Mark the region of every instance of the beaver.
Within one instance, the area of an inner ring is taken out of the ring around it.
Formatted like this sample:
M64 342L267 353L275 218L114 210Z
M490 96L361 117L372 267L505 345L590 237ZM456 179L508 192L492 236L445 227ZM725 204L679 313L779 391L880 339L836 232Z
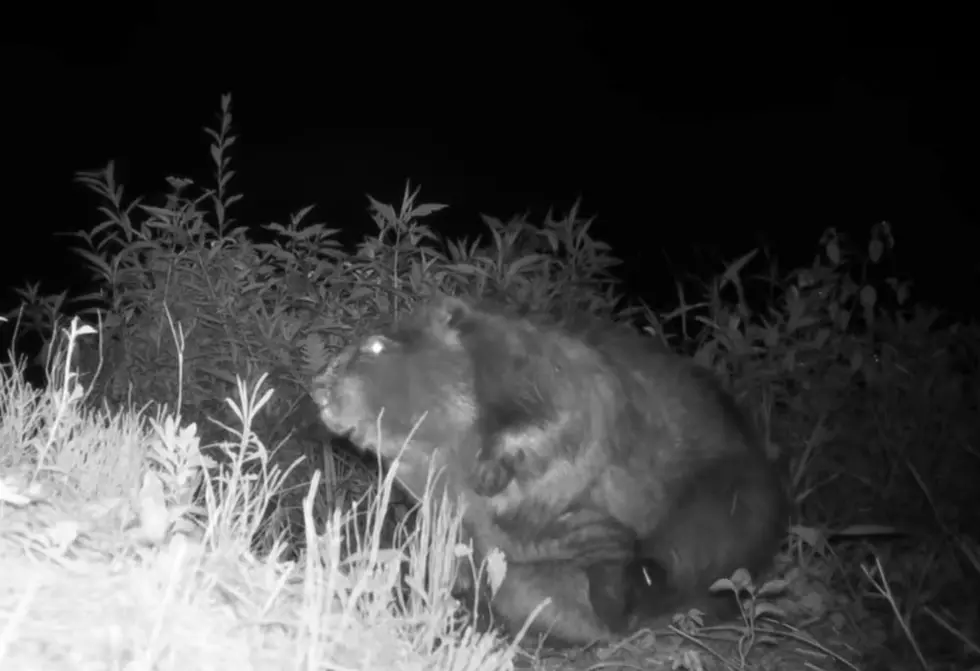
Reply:
M623 589L644 591L638 608L646 618L694 603L714 581L741 567L756 573L770 562L784 533L784 498L779 480L749 422L708 372L626 327L588 319L561 322L536 314L520 315L496 305L439 296L393 326L382 327L344 352L313 382L324 425L392 460L412 435L411 446L399 457L398 478L415 493L433 465L445 468L442 484L465 498L464 524L479 553L500 547L509 561L507 577L494 598L494 610L513 626L529 614L528 603L540 593L552 597L552 607L539 622L561 628L560 636L610 638L616 629L595 612L617 613L632 595L615 596ZM653 568L652 593L638 588L637 568Z
M636 534L603 514L587 509L570 509L534 538L524 537L520 542L497 526L484 498L472 491L467 470L475 464L481 441L470 425L474 409L466 381L472 373L466 357L445 356L439 341L429 340L430 324L410 319L396 326L381 328L342 351L313 381L311 392L327 428L390 461L396 460L396 475L403 488L420 499L430 477L436 498L444 492L464 498L464 530L473 541L478 561L496 547L508 559L507 575L492 599L493 609L511 631L519 628L544 598L552 600L529 630L530 634L548 634L550 645L576 644L611 638L622 631L629 606L617 580L636 550ZM599 609L608 619L598 615L590 600L594 598L602 600Z

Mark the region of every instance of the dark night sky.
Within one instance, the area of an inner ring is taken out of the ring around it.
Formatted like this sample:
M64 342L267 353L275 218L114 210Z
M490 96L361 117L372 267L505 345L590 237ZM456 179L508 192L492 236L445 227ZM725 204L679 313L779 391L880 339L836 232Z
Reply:
M221 92L231 91L239 140L232 158L240 176L233 185L247 195L235 214L244 223L279 221L303 205L317 203L316 217L356 233L368 225L366 192L388 203L399 199L406 179L422 186L422 199L451 205L436 223L444 233L479 231L479 211L505 218L530 208L538 218L552 204L562 212L581 194L585 212L599 214L595 229L627 263L625 273L634 291L670 290L664 252L679 267L693 271L695 245L731 257L749 250L761 232L788 261L807 261L822 228L832 225L862 233L875 221L889 219L898 231L899 252L932 300L955 304L972 298L978 275L971 237L977 223L978 55L967 49L968 16L899 16L893 7L854 16L806 5L778 12L699 3L635 4L636 9L606 10L604 4L504 3L419 7L419 3L349 5L276 3L259 5L173 2L7 10L3 52L5 97L6 231L4 286L42 277L54 289L67 262L49 232L90 226L96 217L92 198L70 181L75 170L99 168L114 158L131 195L163 188L167 173L207 178L207 138L200 128L213 123Z

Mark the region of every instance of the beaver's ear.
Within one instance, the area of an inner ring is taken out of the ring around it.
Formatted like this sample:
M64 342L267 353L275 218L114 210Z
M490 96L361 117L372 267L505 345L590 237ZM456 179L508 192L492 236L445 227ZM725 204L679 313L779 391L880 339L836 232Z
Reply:
M461 333L466 331L475 309L469 302L463 299L441 294L432 299L428 304L429 327L434 335L447 344L460 346L459 337Z
M471 303L464 299L450 296L443 294L439 294L432 300L430 304L434 321L438 322L442 328L457 330L473 314L474 308Z

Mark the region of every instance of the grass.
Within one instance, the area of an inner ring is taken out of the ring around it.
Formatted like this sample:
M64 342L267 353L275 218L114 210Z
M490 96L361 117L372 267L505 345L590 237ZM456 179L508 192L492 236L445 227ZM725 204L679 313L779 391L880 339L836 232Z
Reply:
M245 387L235 407L244 424L232 441L219 446L229 454L228 467L216 468L201 457L196 430L173 415L83 410L82 391L68 374L63 387L37 391L25 382L21 370L6 368L2 377L3 435L0 544L4 568L0 575L3 627L0 636L0 668L157 669L492 669L505 668L514 651L498 639L470 631L455 634L455 604L448 595L453 564L430 559L451 556L459 517L426 512L451 509L423 504L420 524L393 548L380 548L380 525L393 481L386 479L370 502L368 539L356 539L357 552L341 552L361 514L337 511L321 536L308 538L302 563L255 557L251 540L279 477L274 466L263 478L247 474L243 459L268 457L264 447L248 426L266 396ZM198 511L187 503L196 486L206 489L206 510ZM407 591L397 590L407 569ZM312 499L308 497L304 513L312 516ZM114 454L112 463L92 456Z

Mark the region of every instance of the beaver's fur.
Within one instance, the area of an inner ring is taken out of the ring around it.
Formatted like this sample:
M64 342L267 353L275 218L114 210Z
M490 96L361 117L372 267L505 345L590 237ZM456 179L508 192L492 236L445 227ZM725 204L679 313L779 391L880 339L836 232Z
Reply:
M779 481L748 421L707 372L624 327L586 321L574 326L449 298L439 298L395 325L379 329L341 354L313 384L324 424L389 459L396 457L417 422L426 415L401 459L397 475L417 496L432 465L446 467L441 483L466 498L465 525L480 554L498 546L510 560L507 578L494 599L494 610L513 626L519 626L543 593L553 601L540 624L560 626L559 636L574 643L586 638L608 638L614 628L602 622L595 611L617 612L616 597L598 609L589 603L622 578L623 589L642 591L644 615L664 614L698 601L713 581L741 567L757 572L769 564L784 530L784 500ZM650 590L638 590L637 566L652 567L661 578Z

